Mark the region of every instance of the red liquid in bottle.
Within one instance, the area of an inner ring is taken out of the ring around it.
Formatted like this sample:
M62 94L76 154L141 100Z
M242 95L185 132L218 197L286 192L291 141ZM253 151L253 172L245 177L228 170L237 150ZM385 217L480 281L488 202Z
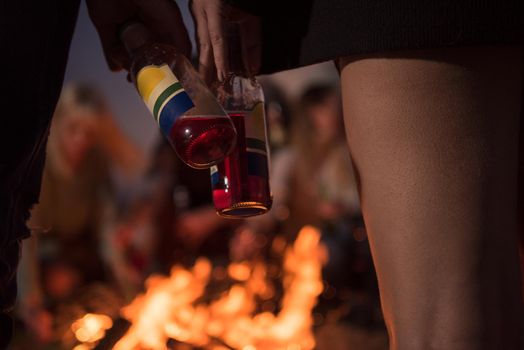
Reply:
M181 116L175 123L169 135L170 140L178 154L186 163L195 168L208 168L213 164L222 160L226 157L234 146L236 132L228 119L220 116Z
M245 116L243 113L229 114L237 131L237 144L228 157L221 163L217 165L218 172L212 175L212 180L213 198L216 209L221 216L232 217L247 217L262 214L266 212L270 209L272 203L272 199L269 187L268 161L266 152L257 152L249 149L246 141L244 120Z

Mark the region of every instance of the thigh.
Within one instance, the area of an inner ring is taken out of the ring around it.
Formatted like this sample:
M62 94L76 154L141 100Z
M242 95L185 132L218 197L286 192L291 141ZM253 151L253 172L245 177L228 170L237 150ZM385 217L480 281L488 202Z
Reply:
M522 84L522 49L518 47L477 47L403 52L384 55L346 58L340 61L345 121L350 149L360 180L361 201L380 285L382 303L393 349L518 349L522 318L516 236L518 139Z

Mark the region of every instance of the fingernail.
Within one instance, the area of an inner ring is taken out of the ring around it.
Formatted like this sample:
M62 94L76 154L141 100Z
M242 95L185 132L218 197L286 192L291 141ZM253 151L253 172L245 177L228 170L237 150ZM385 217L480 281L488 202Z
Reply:
M224 72L221 70L217 70L217 76L218 80L222 82L224 80L225 76Z

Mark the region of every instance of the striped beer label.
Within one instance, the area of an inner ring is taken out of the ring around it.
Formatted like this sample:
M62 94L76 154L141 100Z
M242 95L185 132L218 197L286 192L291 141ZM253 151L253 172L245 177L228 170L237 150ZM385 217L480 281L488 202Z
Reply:
M247 169L247 174L269 178L268 169L268 160L266 134L266 128L264 114L264 103L260 102L259 101L251 111L246 111L246 118L250 118L245 122L246 132Z
M264 106L263 102L259 102L254 106L252 110L244 111L228 111L228 114L232 115L237 114L244 114L246 119L244 124L245 128L247 171L249 175L268 177L268 151L266 143L266 128L264 114Z
M247 151L249 152L256 153L267 156L266 137L266 128L264 114L264 106L262 102L258 102L251 111L246 111L246 118L249 118L249 122L245 122L245 130Z
M143 68L137 73L137 86L139 93L164 134L169 135L170 131L178 117L195 106L192 101L168 65L165 64L160 66L151 65Z
M218 167L216 166L212 166L210 169L211 179L211 183L213 187L215 187L219 185L221 181L221 177L219 172L218 171Z

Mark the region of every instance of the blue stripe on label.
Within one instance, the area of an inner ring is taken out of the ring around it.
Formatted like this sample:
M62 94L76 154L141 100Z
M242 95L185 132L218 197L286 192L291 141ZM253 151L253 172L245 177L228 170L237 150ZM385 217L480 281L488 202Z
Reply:
M259 176L267 178L269 177L268 170L268 161L267 156L263 155L259 153L251 152L247 151L248 174L251 175Z
M211 183L213 187L214 187L220 184L220 173L218 171L212 174L211 175Z
M159 123L161 129L164 134L169 135L172 127L178 118L179 117L194 106L193 102L191 100L186 92L182 91L176 95L171 97L167 103L165 104L160 113Z

